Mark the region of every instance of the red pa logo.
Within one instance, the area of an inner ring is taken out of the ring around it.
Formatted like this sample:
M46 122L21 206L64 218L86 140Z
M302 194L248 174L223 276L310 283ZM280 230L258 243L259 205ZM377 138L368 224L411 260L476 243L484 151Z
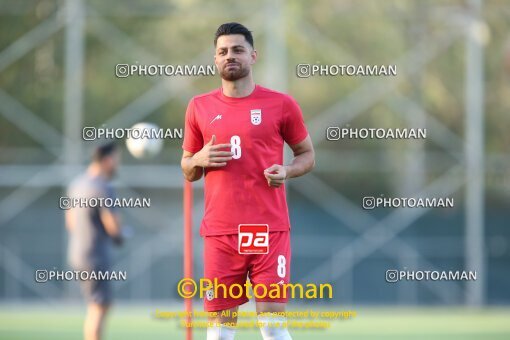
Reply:
M267 224L240 224L238 228L238 248L239 254L268 254L269 250L269 229Z

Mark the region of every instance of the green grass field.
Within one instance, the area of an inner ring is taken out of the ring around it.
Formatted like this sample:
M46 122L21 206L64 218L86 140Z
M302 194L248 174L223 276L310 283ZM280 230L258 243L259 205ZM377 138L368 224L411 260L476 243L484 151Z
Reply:
M473 310L461 308L375 308L361 307L350 309L356 311L357 316L353 319L332 321L329 329L302 330L292 329L291 333L294 340L319 338L323 339L438 339L510 339L510 309L496 308ZM0 305L0 339L53 339L81 339L82 320L85 310L83 306L47 307L40 305ZM118 305L113 309L107 324L106 339L120 339L124 340L135 339L184 339L184 330L177 319L158 319L154 316L156 308L166 311L177 310L179 308L166 309L161 306L144 306ZM236 332L236 339L261 339L258 329L241 329ZM205 332L202 328L194 331L195 339L205 339ZM242 310L251 311L253 306L248 306ZM337 309L328 308L328 310L345 310L341 307Z

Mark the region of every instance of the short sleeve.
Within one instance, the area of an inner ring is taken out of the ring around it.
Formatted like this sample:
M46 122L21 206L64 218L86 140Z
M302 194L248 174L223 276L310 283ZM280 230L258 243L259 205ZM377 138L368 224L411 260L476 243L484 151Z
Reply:
M201 150L204 144L202 134L199 127L195 114L195 104L193 98L189 103L186 111L185 120L185 124L184 139L182 147L185 151L195 153Z
M308 132L305 124L302 112L297 102L291 97L286 97L283 107L283 118L282 135L285 141L289 145L293 145L297 144L301 142L308 136Z

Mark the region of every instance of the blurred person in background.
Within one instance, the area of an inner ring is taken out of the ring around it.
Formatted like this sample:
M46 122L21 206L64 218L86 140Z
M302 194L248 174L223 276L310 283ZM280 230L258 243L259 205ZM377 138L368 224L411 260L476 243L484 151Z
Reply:
M83 207L77 206L65 211L65 221L69 236L68 261L73 270L103 272L111 270L112 248L114 244L118 245L122 244L121 225L120 218L115 208L97 207ZM108 198L115 199L115 194L110 182L116 173L120 162L120 152L115 143L111 142L97 147L94 151L92 161L87 170L72 181L68 189L68 197L81 199L100 198ZM82 292L87 302L87 313L84 323L84 339L89 340L101 339L105 318L112 301L112 296L110 284L107 280L88 279L80 282Z

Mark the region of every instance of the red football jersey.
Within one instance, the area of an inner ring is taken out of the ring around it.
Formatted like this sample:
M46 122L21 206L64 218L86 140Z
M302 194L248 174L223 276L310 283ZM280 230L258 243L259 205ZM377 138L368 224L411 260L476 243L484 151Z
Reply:
M233 159L221 168L205 168L205 212L199 233L204 236L237 234L239 224L269 224L269 231L288 231L290 227L284 184L280 188L269 187L263 171L274 164L283 164L283 152L284 142L292 146L304 140L308 134L300 108L291 96L256 85L254 91L248 96L240 98L226 97L220 88L208 93L194 97L189 103L186 114L183 149L193 153L200 151L213 135L217 136L215 144L228 143L232 144Z

